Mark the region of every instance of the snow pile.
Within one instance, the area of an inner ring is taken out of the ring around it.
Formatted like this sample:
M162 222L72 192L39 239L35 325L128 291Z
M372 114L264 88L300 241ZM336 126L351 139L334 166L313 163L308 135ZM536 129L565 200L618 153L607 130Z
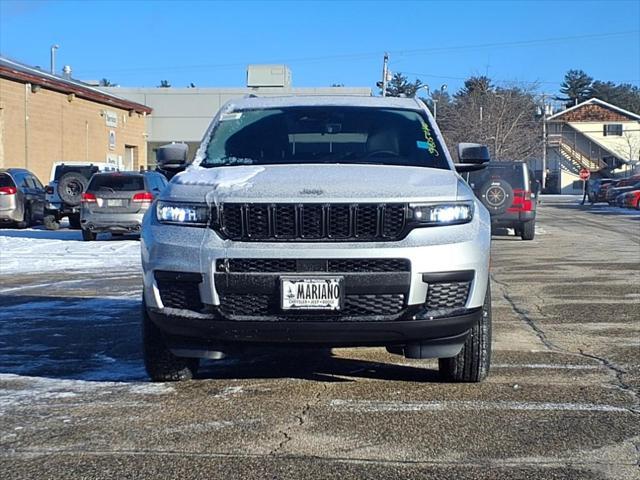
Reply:
M44 272L79 270L90 271L121 270L140 267L140 245L138 239L114 240L110 239L108 235L103 236L109 241L83 242L80 231L69 230L49 231L38 229L17 230L7 229L0 229L0 276L19 273L26 274Z

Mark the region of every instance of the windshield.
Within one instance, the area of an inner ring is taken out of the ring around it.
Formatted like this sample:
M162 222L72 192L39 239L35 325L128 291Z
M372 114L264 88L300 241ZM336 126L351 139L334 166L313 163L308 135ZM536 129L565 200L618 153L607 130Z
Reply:
M450 169L443 150L426 118L418 111L393 109L321 106L246 110L222 114L218 123L212 132L206 152L206 156L201 165L205 167L238 165L289 164L312 163L378 164L416 166Z

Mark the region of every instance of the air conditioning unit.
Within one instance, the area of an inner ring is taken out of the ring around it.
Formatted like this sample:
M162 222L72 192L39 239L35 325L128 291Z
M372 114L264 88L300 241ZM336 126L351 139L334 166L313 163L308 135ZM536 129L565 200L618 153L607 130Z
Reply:
M247 68L247 87L253 88L262 87L274 87L287 88L291 86L291 70L285 65L249 65Z

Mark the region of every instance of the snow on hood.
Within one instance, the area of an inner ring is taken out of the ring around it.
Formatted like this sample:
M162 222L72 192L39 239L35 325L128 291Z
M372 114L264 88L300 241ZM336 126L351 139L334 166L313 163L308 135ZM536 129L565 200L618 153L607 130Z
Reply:
M443 200L447 201L456 200L458 189L458 176L451 170L416 167L376 165L321 164L290 165L237 166L209 168L193 167L174 178L161 197L166 200L193 201L201 202L208 198L210 202L232 201L247 202L347 202L354 201L367 202L394 201L401 202Z

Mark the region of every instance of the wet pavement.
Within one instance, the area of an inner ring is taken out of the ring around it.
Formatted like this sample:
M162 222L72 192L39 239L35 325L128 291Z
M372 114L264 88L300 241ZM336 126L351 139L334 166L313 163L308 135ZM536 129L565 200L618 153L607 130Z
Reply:
M493 362L490 377L483 384L461 385L442 383L438 378L435 361L405 360L380 348L360 349L261 351L252 356L205 362L197 380L176 384L148 384L141 361L139 324L140 286L139 262L132 256L114 262L112 256L137 249L134 239L121 240L115 249L106 241L96 242L95 254L108 268L82 268L82 263L46 271L46 244L34 260L29 252L15 253L39 264L35 272L11 258L11 273L0 272L0 477L5 478L257 478L559 479L639 479L640 471L640 212L621 214L606 207L582 207L558 198L545 198L540 208L536 239L528 243L503 233L494 237L492 259L494 333ZM50 235L36 231L17 234L44 242L60 240L81 263L88 250L70 231Z

